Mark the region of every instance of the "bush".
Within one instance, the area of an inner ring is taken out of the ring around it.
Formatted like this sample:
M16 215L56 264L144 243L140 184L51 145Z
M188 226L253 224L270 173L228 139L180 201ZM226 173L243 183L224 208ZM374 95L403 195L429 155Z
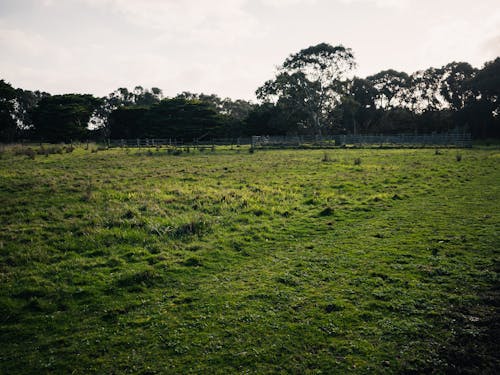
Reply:
M47 156L51 154L62 154L66 151L67 152L72 152L74 147L70 146L70 149L72 151L68 151L68 149L64 147L56 146L45 147L42 145L37 151L38 154Z
M33 160L35 159L36 153L33 149L29 147L27 148L20 148L16 147L14 150L14 155L19 156L24 155Z
M33 149L29 148L26 148L24 154L27 156L32 160L34 160L36 155L35 151Z

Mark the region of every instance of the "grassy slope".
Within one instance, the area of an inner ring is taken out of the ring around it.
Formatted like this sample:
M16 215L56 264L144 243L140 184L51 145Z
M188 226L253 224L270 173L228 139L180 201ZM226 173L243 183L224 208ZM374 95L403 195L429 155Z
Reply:
M5 153L0 161L1 232L0 237L0 373L165 373L290 372L294 373L369 372L492 371L497 364L489 330L497 323L495 312L499 241L500 155L499 150L461 150L462 161L456 161L456 150L445 150L438 156L431 150L330 150L328 162L322 162L324 151L281 151L193 153L176 156L154 151L152 156L119 150L89 154L80 149L69 155L38 156L35 161Z

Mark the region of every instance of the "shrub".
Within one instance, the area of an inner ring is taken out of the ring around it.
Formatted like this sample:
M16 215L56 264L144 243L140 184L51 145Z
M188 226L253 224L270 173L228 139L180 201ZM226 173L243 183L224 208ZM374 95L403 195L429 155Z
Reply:
M17 148L17 147L12 151L14 151L14 155L19 156L24 155L33 160L35 159L36 153L33 149L29 147L27 148Z
M25 148L24 155L25 155L32 160L34 160L36 155L35 151L31 148L27 148L26 150Z
M88 177L87 183L83 200L88 202L89 201L92 199L93 193L93 188L92 181L91 177Z
M68 153L73 151L74 150L73 146L63 147L58 146L54 146L44 147L42 144L39 149L37 151L38 154L47 156L51 154L63 154L64 152Z

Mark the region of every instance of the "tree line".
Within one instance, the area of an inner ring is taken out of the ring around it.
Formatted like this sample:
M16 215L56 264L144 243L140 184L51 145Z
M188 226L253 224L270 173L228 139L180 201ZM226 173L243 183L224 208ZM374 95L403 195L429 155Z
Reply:
M230 138L253 135L346 134L383 134L406 133L419 134L448 131L457 128L471 132L474 138L500 138L500 57L487 63L479 70L464 62L452 62L440 68L430 68L410 74L389 69L364 78L351 75L357 63L350 48L322 43L290 55L277 70L275 76L256 90L258 104L243 100L222 99L218 96L185 92L171 98L164 97L161 89L154 87L148 90L139 85L132 90L120 88L102 98L87 94L51 95L47 92L22 90L0 79L0 141L7 142L23 139L51 142L64 142L89 139L172 138L187 140L199 140L205 138Z

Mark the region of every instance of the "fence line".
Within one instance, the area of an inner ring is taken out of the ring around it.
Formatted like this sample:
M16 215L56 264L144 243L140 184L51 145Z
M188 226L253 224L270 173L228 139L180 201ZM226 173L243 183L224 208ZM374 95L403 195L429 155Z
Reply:
M109 147L163 147L167 146L172 147L200 147L223 146L235 146L252 145L252 138L240 138L233 138L215 139L199 141L194 140L190 142L182 139L172 138L158 138L116 139L108 140L107 143Z
M406 134L394 135L343 135L339 136L339 144L377 144L421 146L445 146L468 147L472 147L472 138L470 133L443 133L441 134L435 134L413 135Z
M253 148L280 147L299 147L303 146L316 147L339 147L352 145L357 146L368 146L372 145L387 146L408 146L415 147L438 146L472 147L472 139L470 133L438 133L434 134L416 135L409 134L387 135L338 135L316 136L259 136L232 138L215 139L199 141L195 140L188 142L182 139L170 138L118 139L108 140L106 144L110 147L136 147L140 148L145 147L193 147L202 148L220 146L249 146Z

